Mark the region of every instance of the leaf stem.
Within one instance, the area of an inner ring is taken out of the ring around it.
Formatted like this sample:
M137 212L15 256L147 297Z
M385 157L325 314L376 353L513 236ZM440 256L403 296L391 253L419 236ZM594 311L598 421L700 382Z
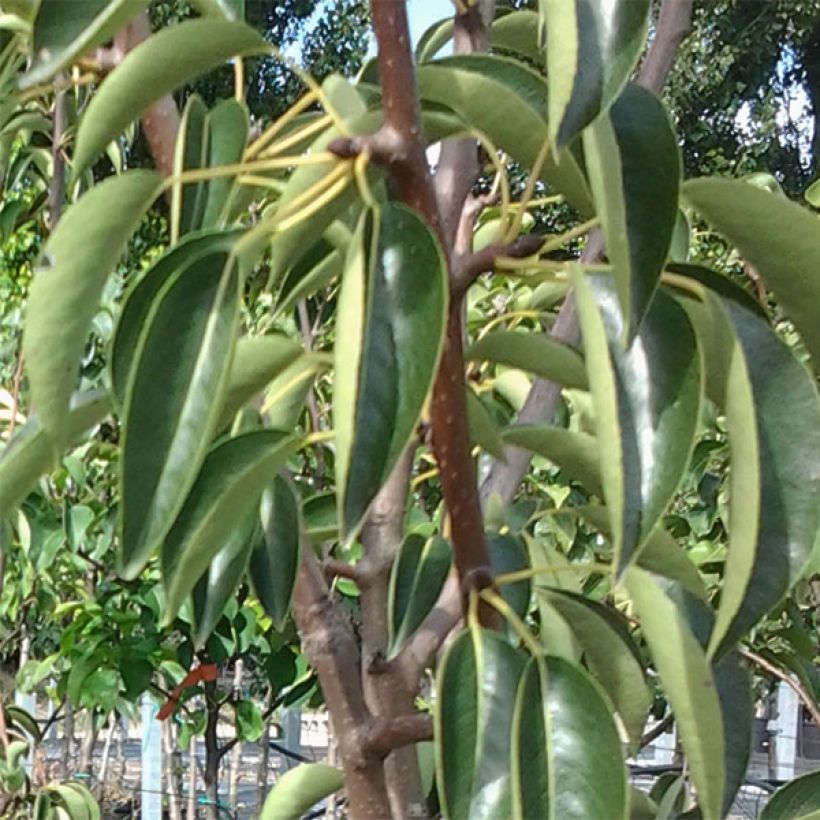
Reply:
M540 575L564 572L597 572L605 575L611 571L611 565L598 562L592 562L581 564L568 564L559 566L541 567L533 567L526 569L497 575L494 580L495 586L503 586L534 578Z

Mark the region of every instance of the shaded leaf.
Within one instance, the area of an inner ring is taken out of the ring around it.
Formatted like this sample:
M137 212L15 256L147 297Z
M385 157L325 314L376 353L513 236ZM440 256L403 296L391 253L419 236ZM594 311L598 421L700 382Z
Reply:
M633 565L626 575L626 588L640 616L642 630L651 652L667 697L674 713L682 744L699 797L699 804L706 820L721 817L725 789L723 720L716 683L699 638L692 629L676 603L667 593L668 588L661 579Z
M340 295L335 358L336 385L332 410L336 432L336 463L341 525L346 541L355 535L371 502L387 478L414 431L433 382L444 337L447 294L445 264L437 240L418 215L401 206L389 204L378 212L368 211L363 215L348 257Z
M31 491L40 476L49 471L56 464L56 456L51 439L41 427L36 417L32 415L24 427L20 429L0 455L0 520L6 519ZM111 410L111 401L103 391L93 391L78 396L72 407L66 414L63 424L65 442L72 443L84 432L99 423Z
M38 270L31 285L24 328L23 349L29 379L31 404L36 408L42 430L52 438L56 450L62 449L68 437L67 422L69 401L78 378L81 358L106 279L120 256L131 234L158 192L159 176L152 172L138 170L105 180L92 188L67 210L46 243Z
M299 299L309 296L322 288L342 272L344 259L342 253L329 242L322 238L307 254L288 270L283 279L277 295L276 304L276 312L282 314L293 309Z
M575 277L578 310L590 383L596 413L603 491L610 514L616 571L619 575L637 555L677 490L689 460L694 442L702 390L699 356L694 333L684 310L664 292L658 292L635 338L625 351L622 346L624 323L612 283L605 277L579 274Z
M493 575L498 575L530 569L529 553L525 544L521 538L507 533L502 534L491 532L486 534L486 543ZM506 601L519 617L523 618L528 611L531 596L532 580L526 579L509 584L505 584L500 591Z
M567 818L621 817L626 813L628 793L620 740L607 703L594 682L581 668L560 658L530 658L523 673L516 697L512 733L512 767L513 817L524 820L538 817L547 820L563 820Z
M642 51L647 31L650 4L648 0L539 0L539 11L546 30L546 58L549 81L549 108L550 138L557 149L565 146L615 100L629 76Z
M317 377L329 369L330 363L326 354L310 353L303 353L281 371L269 384L266 390L263 408L269 424L273 429L293 430L305 409L306 397Z
M504 449L504 443L501 438L498 428L481 399L469 386L466 390L468 423L472 441L495 458L505 460Z
M215 18L185 21L157 32L131 51L105 80L91 98L78 127L74 157L73 175L76 180L107 145L154 101L234 57L266 53L270 48L255 30L241 22L232 22ZM174 56L173 60L166 59L169 54Z
M548 137L547 114L547 83L538 73L521 63L507 57L474 54L449 57L419 66L418 79L421 99L442 104L452 109L470 126L487 135L496 148L504 151L527 168L532 168ZM568 201L585 217L594 211L588 186L579 163L570 151L561 151L557 161L550 154L544 163L541 174L544 181L566 196ZM504 99L504 106L487 105L486 100Z
M198 477L162 546L161 565L166 598L163 620L166 625L172 621L181 605L214 556L225 543L233 531L250 513L259 502L263 491L286 461L298 449L299 443L295 437L274 430L257 430L220 442L208 453Z
M510 736L516 692L526 658L494 633L478 629L464 630L449 646L439 669L437 680L436 730L435 734L437 783L443 816L449 820L464 820L489 817L509 817L511 812L510 775Z
M260 509L262 525L262 538L257 540L250 558L249 575L255 594L273 623L275 629L282 630L287 619L301 556L300 543L301 522L298 501L287 479L278 474L263 492Z
M794 779L777 790L763 809L760 820L816 820L820 815L820 771L814 771Z
M388 596L388 623L390 632L389 655L394 655L406 640L422 622L432 609L449 573L452 561L449 543L436 535L428 539L418 534L410 534L403 541L391 572Z
M624 342L632 341L657 289L662 269L666 261L677 219L681 164L677 140L668 114L660 100L641 86L629 84L606 114L598 118L584 134L585 157L591 185L606 242L607 254L613 268L624 321Z
M178 177L186 171L198 170L208 166L209 135L207 123L208 113L207 107L199 95L193 93L188 99L182 114L175 147L173 169L174 176ZM179 237L201 227L205 204L205 194L208 183L204 181L189 183L175 182L172 188L171 215L171 238L174 243Z
M688 181L683 187L683 196L706 220L710 225L734 244L749 263L753 265L800 333L813 360L815 372L820 372L820 324L817 307L820 302L820 279L815 272L820 264L820 225L816 215L779 195L741 181L706 178Z
M234 99L220 101L209 113L207 120L209 138L208 151L208 166L212 168L239 163L242 159L247 141L249 125L248 113L244 104ZM224 224L231 194L235 186L235 181L228 177L218 177L208 182L204 210L201 221L201 227L208 228Z
M588 385L583 359L573 348L556 341L543 334L501 330L489 332L467 348L464 355L466 361L487 361L526 371L545 379L556 382L570 388L587 389Z
M232 357L239 306L239 277L233 257L224 250L198 258L171 276L155 297L146 326L141 335L124 402L121 466L120 517L122 572L127 577L135 577L169 531L201 466L218 422Z

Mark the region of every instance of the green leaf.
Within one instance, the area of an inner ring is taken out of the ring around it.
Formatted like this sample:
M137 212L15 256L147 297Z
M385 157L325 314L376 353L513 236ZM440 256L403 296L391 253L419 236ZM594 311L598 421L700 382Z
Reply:
M95 48L102 45L148 5L148 0L74 0L70 3L60 0L44 0L40 3L33 29L33 49L36 59L33 66L20 80L19 86L24 89L47 82L56 74L68 68Z
M512 728L511 768L514 818L542 818L550 820L620 817L626 815L628 795L625 769L619 736L607 703L599 688L583 669L560 658L531 658L523 672L516 696Z
M467 348L464 355L466 361L486 361L526 371L545 379L556 382L570 388L587 389L588 385L583 359L573 348L556 341L543 334L501 330L489 332Z
M474 54L450 57L419 66L418 77L421 100L442 104L452 109L472 128L484 133L497 148L504 151L527 168L532 168L549 137L547 122L547 83L538 73L521 63L506 57ZM541 172L542 179L561 193L584 216L590 216L594 211L588 186L581 166L572 152L565 150L558 153L557 161L552 155L547 156ZM487 105L486 100L502 100L506 103L502 106Z
M260 816L260 820L298 820L324 798L344 787L344 775L340 769L323 763L308 763L300 765L281 776L268 794Z
M585 157L591 185L606 242L607 254L613 268L622 312L625 317L625 343L632 341L657 289L663 267L668 255L677 218L681 165L677 141L669 116L662 103L650 92L638 85L629 84L606 114L598 118L584 134Z
M34 414L0 454L0 520L7 518L29 494L40 476L49 471L57 462L51 439L39 424ZM91 391L77 397L72 408L68 411L63 422L64 438L69 443L73 443L87 430L99 423L111 411L111 401L103 391Z
M418 534L410 534L403 541L391 572L388 596L388 623L390 632L389 657L395 655L405 641L416 629L433 608L449 573L452 561L449 543L436 535L428 539Z
M264 731L264 724L262 716L259 709L253 701L247 700L242 700L234 704L236 729L237 737L245 741L256 742L262 735Z
M157 32L131 51L105 80L90 101L82 117L78 128L74 158L73 178L77 180L106 146L153 102L204 73L221 65L233 57L267 53L270 47L255 30L243 23L208 18L185 21Z
M526 659L495 633L479 629L464 630L455 638L447 650L438 672L435 722L437 783L443 816L449 820L466 820L478 817L509 817L511 809L510 778L510 731L517 688Z
M300 345L281 335L273 334L262 336L245 336L238 340L230 372L224 405L217 428L221 429L231 421L239 410L268 384L302 356L304 352Z
M49 793L54 797L54 803L65 810L70 820L99 820L100 816L99 807L88 789L81 784L72 782L47 786Z
M539 9L546 32L547 73L549 78L549 109L550 137L557 150L565 146L614 101L629 77L643 49L647 31L650 0L550 0L540 0Z
M673 599L667 593L668 586L662 580L639 568L633 566L626 574L626 588L638 611L644 636L648 644L665 692L675 716L682 744L698 794L700 807L706 820L721 817L725 787L723 718L715 679L700 642Z
M517 447L537 454L553 462L571 479L579 481L589 491L597 495L602 495L599 463L599 446L595 438L586 434L548 425L518 425L503 430L502 437L505 445Z
M273 429L290 430L294 428L305 409L306 397L317 377L329 369L330 364L327 355L316 353L303 353L275 377L270 383L265 392L264 410L269 424Z
M413 211L391 203L378 211L366 211L361 220L347 260L340 296L335 355L336 384L332 411L336 432L336 467L341 521L345 540L352 540L374 498L413 435L425 401L433 383L445 332L447 293L445 265L440 247L431 231Z
M237 237L236 232L214 232L187 236L160 256L127 293L115 331L109 364L113 394L120 408L124 405L129 378L142 335L147 325L149 316L159 293L179 270L193 265L207 255L230 250Z
M619 613L592 600L566 592L552 590L544 593L551 604L571 626L584 652L587 665L594 676L599 680L621 718L631 743L631 751L636 754L652 700L645 682L640 656L623 618Z
M249 118L246 105L234 99L226 99L217 104L208 115L209 143L208 167L214 168L239 163L242 159L247 142L249 126ZM208 182L205 208L201 223L204 229L224 224L235 182L230 177L219 177Z
M224 545L214 556L205 572L199 580L193 590L193 606L194 644L197 652L204 647L221 618L228 602L233 596L246 570L251 551L254 545L257 528L256 515L252 512L230 534Z
M181 117L174 153L173 173L176 178L186 171L202 169L208 165L209 136L207 123L208 113L207 107L199 95L193 93L187 101ZM172 188L171 211L171 242L176 242L179 237L201 227L205 204L206 181L190 183L175 182Z
M481 399L469 386L466 391L468 423L472 441L495 458L505 460L504 445L497 426Z
M283 278L276 299L276 313L282 315L293 309L298 300L311 295L325 286L343 271L344 254L325 239L320 239L308 253L289 269Z
M542 51L539 41L539 17L537 13L529 10L523 10L501 15L493 22L490 29L491 48L513 53L534 63L539 63L542 58Z
M731 300L709 295L705 306L689 306L701 342L712 398L725 410L730 448L729 539L723 586L710 652L721 654L778 603L802 573L809 560L820 522L820 399L810 374L766 323Z
M105 282L125 247L127 241L158 192L159 176L152 172L137 170L106 180L95 186L68 209L47 241L29 293L23 342L23 351L29 379L31 405L36 407L40 425L45 433L52 437L55 450L62 450L68 439L67 420L70 397L76 385L81 360L92 320L96 312Z
M240 283L235 261L227 251L221 250L199 258L174 273L157 293L138 344L124 402L121 466L120 523L123 574L133 579L168 532L193 483L217 427L232 358L239 307ZM188 317L182 326L179 317Z
M520 537L507 533L502 534L491 532L486 534L486 543L492 569L494 574L498 575L530 569L529 553L525 543ZM526 579L509 584L505 584L500 590L503 597L520 618L524 618L528 611L531 597L532 580Z
M338 540L337 503L335 493L327 492L315 495L305 500L302 507L302 513L307 535L315 543Z
M282 630L288 617L292 595L300 562L300 536L301 526L299 505L293 489L286 478L279 474L263 492L261 506L262 538L257 540L250 558L249 575L256 595L277 630Z
M760 820L818 820L820 816L820 771L815 771L794 779L777 790L763 809Z
M638 554L677 490L693 449L702 391L700 364L695 336L685 312L665 292L658 292L635 337L626 351L621 346L625 325L611 281L603 276L578 274L574 278L588 372L596 414L604 495L610 514L616 573L620 574Z
M687 182L683 187L683 196L706 220L716 230L733 243L748 262L753 265L801 335L813 360L815 372L820 372L820 319L817 306L820 302L820 278L816 274L820 261L820 222L815 214L781 196L741 181L714 179L698 179Z
M182 604L215 555L258 503L265 487L290 456L298 449L299 443L295 437L274 430L257 430L224 441L216 445L206 457L195 483L162 546L161 567L166 599L163 621L166 625L172 622Z
M767 321L769 316L755 297L727 276L700 265L688 264L670 264L666 266L667 272L680 275L700 283L721 296L733 300L743 307ZM676 282L670 282L670 288L676 288ZM684 295L690 295L688 291L684 291Z

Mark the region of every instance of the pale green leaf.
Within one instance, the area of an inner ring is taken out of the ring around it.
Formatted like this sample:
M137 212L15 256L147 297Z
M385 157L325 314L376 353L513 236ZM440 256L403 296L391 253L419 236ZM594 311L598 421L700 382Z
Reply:
M343 788L345 782L342 770L323 763L307 763L300 765L281 776L268 794L262 809L260 820L298 820L309 811L312 807L331 794Z

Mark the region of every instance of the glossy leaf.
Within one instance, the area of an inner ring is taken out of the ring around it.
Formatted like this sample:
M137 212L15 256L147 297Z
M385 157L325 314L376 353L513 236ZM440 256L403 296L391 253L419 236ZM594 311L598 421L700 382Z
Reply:
M270 48L256 31L243 23L208 18L186 21L157 32L131 51L105 80L90 101L80 121L74 157L74 179L78 178L106 146L154 101L210 70L216 68L235 56L246 56L266 53ZM169 61L167 55L173 55L174 59Z
M198 258L174 274L157 294L139 343L123 406L120 524L123 575L134 578L170 529L200 468L217 425L231 364L239 308L239 281L235 263L228 252L220 251Z
M180 270L196 264L197 260L214 253L230 250L236 238L236 233L218 232L187 236L160 256L127 293L115 331L109 364L113 394L119 406L123 406L134 359L138 349L141 336L147 325L148 319L158 294L173 276Z
M801 575L808 562L820 523L820 398L811 376L766 323L733 301L710 295L704 307L690 307L703 349L711 397L725 410L731 457L729 501L729 540L722 593L709 653L723 653L779 602Z
M207 570L199 580L193 590L193 604L194 644L196 650L201 650L216 627L245 572L254 543L257 527L255 515L251 514L237 526L223 546L214 556Z
M495 575L516 572L529 569L530 565L529 554L525 544L521 538L508 533L503 534L491 532L486 534L486 542L492 570ZM507 584L500 588L500 592L509 605L521 618L525 617L530 605L532 581L528 579Z
M218 444L208 453L198 477L162 546L161 555L162 574L166 595L164 623L171 623L182 604L215 555L259 502L264 489L298 447L298 441L292 436L273 430L259 430L240 435Z
M646 37L650 4L648 0L539 0L539 9L546 32L546 56L549 81L549 107L550 137L556 148L564 147L614 101L629 77L642 51Z
M32 415L0 454L0 521L12 513L32 490L40 476L48 472L55 465L56 457L52 440L39 424L36 416ZM103 391L92 391L78 396L67 413L63 425L65 441L71 444L86 431L100 422L111 410L110 398Z
M433 608L450 570L452 561L449 543L436 535L428 539L418 534L410 534L403 541L391 572L388 596L388 622L390 633L390 656L394 655L406 639L411 635Z
M509 817L511 812L510 775L510 736L516 692L526 658L494 633L478 629L464 631L450 644L438 672L435 722L437 783L443 816L449 820L470 820L474 818Z
M513 738L511 756L513 806L512 817L524 820L537 817L546 820L581 819L597 817L622 817L626 812L628 793L620 740L607 703L594 681L579 667L558 657L531 658L523 673L516 697L512 729Z
M244 336L238 340L230 371L225 399L218 425L218 430L230 423L239 410L278 376L305 354L301 346L282 335L271 334L263 336Z
M20 87L26 89L48 81L56 74L67 69L96 47L102 45L149 4L147 0L73 0L70 4L63 0L44 0L39 5L33 29L33 48L36 59L31 69L21 78Z
M209 135L207 122L208 114L207 107L199 95L194 94L189 97L182 114L175 147L173 169L174 176L178 176L187 171L198 170L208 166ZM187 184L175 183L172 188L171 215L171 233L172 241L177 241L179 237L201 227L205 204L207 182L201 181Z
M501 330L487 333L465 350L465 359L469 361L486 361L525 371L570 388L588 389L587 378L582 357L572 348L554 340L544 334Z
M281 776L268 794L262 809L260 820L298 820L323 799L344 787L344 775L341 769L322 763L303 763Z
M681 165L677 140L668 114L660 100L641 86L629 84L606 114L598 118L584 133L585 156L591 185L606 242L607 254L612 265L625 326L625 344L632 341L657 289L663 267L668 255L677 218Z
M610 516L617 574L622 573L648 538L679 486L693 447L702 390L700 365L695 336L685 312L665 293L659 292L629 348L623 350L624 322L611 281L602 276L575 276L578 310L583 336L587 367L596 414L603 490Z
M699 638L693 631L673 599L668 596L663 580L639 568L633 567L626 573L626 588L640 615L642 631L647 642L669 702L674 713L682 744L699 799L699 805L706 820L721 817L725 787L723 718L716 683Z
M532 168L548 137L547 114L547 83L537 72L514 60L505 57L473 54L454 56L421 65L417 72L422 100L443 104L457 113L470 126L486 134L497 148L504 151L527 168ZM541 174L543 180L565 195L570 203L583 215L588 216L593 212L591 197L582 169L571 151L561 151L557 162L551 155L546 158ZM487 105L486 100L504 99L504 106Z
M363 215L347 261L340 297L335 356L336 383L333 406L336 435L336 461L341 523L346 540L353 537L375 495L386 479L413 434L434 378L444 337L447 288L444 259L435 237L417 215L402 206L390 204L377 212L368 211Z
M741 181L703 178L687 182L683 188L684 197L712 227L733 243L748 262L753 265L801 335L812 358L815 372L820 372L820 324L817 307L820 302L820 279L815 272L820 264L820 234L817 215L781 196Z
M42 430L52 438L56 449L61 449L67 441L67 412L71 395L77 382L80 364L92 320L96 312L106 279L123 251L129 238L158 192L159 176L152 172L138 170L105 180L91 189L67 210L46 243L29 295L23 341L23 350L29 379L31 405L36 407Z
M263 492L260 510L262 525L262 538L257 540L250 558L249 575L255 594L273 623L275 629L282 630L287 619L301 556L300 543L301 526L299 504L287 479L278 474Z
M592 600L566 592L550 591L545 593L550 602L571 626L583 650L586 663L603 687L621 718L628 735L633 753L637 750L652 700L645 681L640 656L624 620L620 614Z
M777 790L763 809L760 820L816 820L820 815L820 771L814 771L797 778L787 783Z

